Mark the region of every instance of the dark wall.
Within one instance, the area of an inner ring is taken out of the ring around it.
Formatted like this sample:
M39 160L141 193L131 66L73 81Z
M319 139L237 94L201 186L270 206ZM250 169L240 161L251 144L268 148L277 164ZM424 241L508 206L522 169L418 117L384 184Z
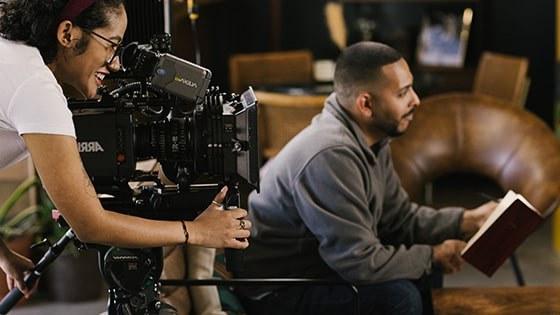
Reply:
M326 0L283 0L281 8L282 13L281 20L282 25L279 36L282 50L287 50L308 49L312 51L315 59L329 58L330 59L334 58L338 55L339 50L334 43L330 40L323 10Z
M396 2L345 4L345 16L347 23L349 44L359 39L356 32L355 20L360 17L366 17L376 21L376 28L373 33L374 39L388 43L401 51L413 66L416 41L422 16L431 11L439 10L460 12L461 8L468 6L474 8L474 17L465 64L467 68L475 68L481 53L486 50L528 57L530 61L529 74L531 81L526 107L543 119L552 127L553 120L554 80L554 19L555 5L553 0L480 0L448 3L442 2ZM310 48L318 56L333 55L334 49L330 46L322 12L325 1L319 0L302 1L292 0L283 0L284 27L282 29L282 48L289 49Z
M270 9L268 1L254 0L238 0L234 1L220 0L209 0L205 1L198 1L199 15L196 26L201 54L201 64L213 71L213 84L227 89L227 62L230 55L235 53L263 51L269 50L270 27ZM162 33L164 29L164 6L162 0L129 0L127 4L129 23L124 42L136 41L147 43L153 35ZM190 20L187 15L187 9L184 2L171 1L171 29L173 44L173 54L190 61L195 61L194 37Z
M236 53L264 51L268 50L269 26L269 17L268 1L252 0L226 1L213 1L199 6L200 17L197 22L197 27L201 53L201 64L213 71L212 84L227 89L228 60L229 56ZM186 14L186 8L184 4L173 4L173 20L172 30L174 38L174 50L177 55L188 60L194 60L194 52L192 28Z
M128 18L128 25L124 40L125 43L136 41L142 43L148 43L154 34L161 34L164 30L164 6L161 1L153 0L143 0L141 1L130 1L126 2L126 7Z
M543 119L552 127L553 120L554 86L554 61L555 45L554 41L555 3L551 0L536 0L532 1L520 0L487 0L483 1L485 11L492 12L485 20L485 40L484 45L487 50L516 55L525 56L530 59L529 74L531 81L526 107Z
M467 5L474 7L475 13L467 54L466 66L472 74L482 51L486 50L529 57L531 84L526 107L552 126L553 116L554 82L554 0L480 0L448 3L439 1L432 3L428 1L399 3L386 2L369 4L375 8L368 11L367 6L350 6L345 13L363 14L375 16L384 15L386 20L379 23L377 31L378 40L384 40L413 56L419 21L425 10L449 9L453 10ZM339 51L330 41L322 10L326 0L245 0L227 1L208 1L200 7L200 19L198 25L202 54L202 64L213 71L213 83L227 88L228 59L230 55L237 53L256 52L307 48L313 51L315 58L335 58ZM192 38L183 5L174 4L174 29L176 54L193 61ZM355 39L355 33L349 33L350 42Z
M478 1L453 1L448 3L440 1L406 1L366 2L368 1L344 3L344 18L346 23L348 44L352 44L363 39L359 25L362 20L372 21L374 26L371 32L371 40L384 42L398 49L407 59L410 63L414 64L417 38L423 17L433 12L443 12L461 14L464 8L469 7L475 10L473 30L483 23L479 21L482 16ZM284 27L282 29L282 48L293 49L307 48L312 50L316 58L325 56L336 57L339 51L330 40L323 13L324 5L329 1L321 0L300 1L296 0L283 0ZM474 49L475 53L468 53L477 59L480 52L480 38L472 34L469 45L469 50Z

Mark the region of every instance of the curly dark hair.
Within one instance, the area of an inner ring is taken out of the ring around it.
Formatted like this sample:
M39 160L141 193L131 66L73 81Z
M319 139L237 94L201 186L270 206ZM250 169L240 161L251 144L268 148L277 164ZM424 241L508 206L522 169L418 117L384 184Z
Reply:
M6 1L0 1L0 36L6 39L16 41L22 42L30 46L38 48L45 63L47 64L53 61L57 51L57 46L56 33L59 16L62 10L69 0L8 0ZM109 25L110 13L115 12L119 9L120 5L124 5L124 0L97 0L94 4L80 14L73 22L78 26L85 29L91 30ZM82 53L85 49L89 40L89 36L84 36L76 46L78 53Z

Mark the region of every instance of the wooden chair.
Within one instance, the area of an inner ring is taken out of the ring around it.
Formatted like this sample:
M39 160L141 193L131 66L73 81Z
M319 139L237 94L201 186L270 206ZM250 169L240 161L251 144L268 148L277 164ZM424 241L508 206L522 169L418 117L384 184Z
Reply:
M259 137L263 159L269 159L275 156L287 142L308 125L313 117L317 114L321 112L326 95L291 95L279 93L257 91L256 95L259 102Z
M527 73L529 64L528 58L507 55L489 52L484 52L477 68L473 85L473 93L479 95L487 95L495 97L515 105L523 107L526 99L530 83Z
M425 184L443 176L460 172L481 175L494 181L504 190L511 189L525 196L538 210L545 211L560 198L560 143L548 126L530 112L498 100L492 97L460 93L454 93L430 97L424 100L415 115L414 120L406 134L391 143L395 168L400 176L403 186L414 200L421 195ZM464 302L466 293L473 291L441 289L434 297L434 303L439 314L483 314L487 305L484 301L469 300L467 309ZM500 295L500 291L477 288L478 297L508 303L512 301ZM527 305L533 303L523 298Z
M313 57L311 52L306 50L296 51L270 52L264 53L238 54L231 56L229 60L229 77L230 91L240 93L249 86L257 87L264 85L299 85L312 83L312 75Z

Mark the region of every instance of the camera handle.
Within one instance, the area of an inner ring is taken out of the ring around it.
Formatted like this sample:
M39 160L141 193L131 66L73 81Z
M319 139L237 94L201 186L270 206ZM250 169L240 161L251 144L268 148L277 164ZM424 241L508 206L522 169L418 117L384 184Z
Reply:
M31 271L24 279L27 288L33 288L37 280L41 277L42 273L62 252L68 243L77 239L72 229L68 229L66 233L53 245L49 245L49 249L47 251ZM7 314L17 303L23 296L23 293L15 286L0 302L0 314ZM39 244L48 244L46 240Z
M229 272L236 273L242 270L242 268L244 261L244 251L239 249L226 249L224 250L226 262L226 268ZM233 184L228 184L228 192L224 201L225 209L229 209L238 208L240 205L240 199L239 186L237 182Z

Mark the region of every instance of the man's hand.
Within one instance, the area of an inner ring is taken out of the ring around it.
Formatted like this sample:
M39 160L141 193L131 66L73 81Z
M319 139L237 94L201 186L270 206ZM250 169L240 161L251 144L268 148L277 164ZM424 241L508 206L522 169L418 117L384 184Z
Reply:
M6 278L8 289L11 290L15 286L24 294L26 298L29 298L33 290L25 286L24 279L25 272L31 270L35 265L27 258L17 253L12 251L6 247L3 244L0 256L0 267L6 274Z
M461 251L465 246L467 244L463 241L455 240L447 240L442 243L438 245L433 246L432 257L432 263L440 265L445 273L452 273L460 271L463 261L460 255Z
M463 234L465 239L467 239L474 235L486 220L488 217L496 207L497 203L493 201L490 201L474 209L466 210L463 215L463 219L461 225L461 231Z

